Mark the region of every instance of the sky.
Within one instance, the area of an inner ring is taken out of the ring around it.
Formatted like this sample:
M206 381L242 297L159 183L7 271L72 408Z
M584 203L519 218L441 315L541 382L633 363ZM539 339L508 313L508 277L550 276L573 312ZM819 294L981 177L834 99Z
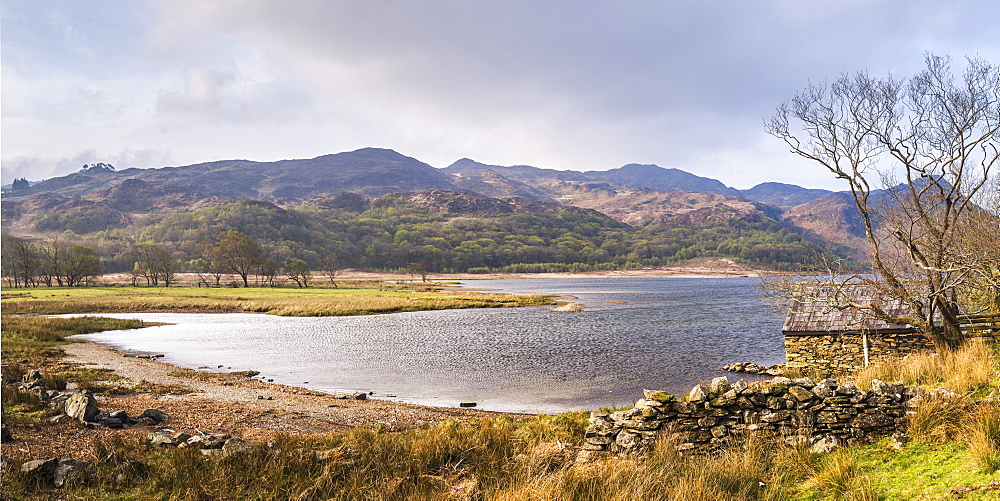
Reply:
M789 153L781 141L765 133L763 123L779 105L809 84L830 81L845 73L908 76L923 68L925 54L980 57L1000 65L1000 2L893 0L658 1L648 0L428 0L424 1L284 0L280 1L206 0L0 0L0 176L4 185L21 176L33 181L75 172L87 163L104 162L119 168L176 166L226 159L266 161L317 156L368 147L389 148L442 169L462 157L493 165L524 165L563 170L605 170L631 163L655 164L717 179L740 190L770 180L813 188L844 189L827 171Z

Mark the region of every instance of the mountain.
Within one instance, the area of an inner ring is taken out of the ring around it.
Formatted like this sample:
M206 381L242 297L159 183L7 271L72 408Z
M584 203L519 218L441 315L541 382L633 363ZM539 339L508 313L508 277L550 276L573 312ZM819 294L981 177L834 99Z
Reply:
M839 248L842 255L863 256L864 241L858 237L853 208L841 195L780 183L763 183L745 191L733 190L717 180L654 165L631 164L605 171L563 171L523 165L495 166L464 158L441 170L389 149L365 148L359 150L305 159L264 162L229 160L155 169L91 168L3 193L2 216L5 231L25 235L53 235L67 230L98 239L161 238L172 241L179 235L210 235L226 224L217 213L218 207L239 207L249 221L259 220L283 226L281 239L298 238L295 229L309 220L318 227L333 223L368 226L352 218L413 218L438 224L453 221L458 229L479 227L482 219L531 217L539 223L529 227L511 224L528 235L506 235L519 238L553 233L546 227L565 217L577 222L571 233L585 234L584 220L613 232L626 227L649 232L637 240L661 241L674 250L674 238L683 237L692 250L655 258L674 259L710 256L724 248L729 256L759 261L794 262L802 249L797 239L803 237ZM301 242L302 248L323 249L322 238L345 238L338 230L314 230L314 240ZM264 239L277 238L262 225L257 233ZM796 251L775 259L782 244ZM163 221L169 222L159 234L149 233ZM695 247L699 240L726 244ZM641 257L653 260L659 251L650 250ZM216 218L193 221L193 214ZM373 236L358 234L349 238L369 239Z
M766 182L757 185L748 190L744 190L740 192L743 197L749 200L765 203L780 208L788 208L813 201L833 193L828 190L804 188L796 185L774 182Z
M740 196L741 192L726 186L718 180L698 176L679 169L665 168L651 164L628 164L622 167L605 171L588 171L583 174L592 179L607 181L629 187L642 188L661 191L672 191L706 193L736 196Z
M850 194L846 192L836 192L803 204L792 207L784 212L783 217L788 223L803 230L813 238L841 248L841 253L857 260L864 260L867 256L869 249L862 220Z
M156 169L127 169L122 171L100 170L96 172L80 172L44 181L15 194L23 197L41 193L54 193L69 196L109 189L129 179L161 184L161 189L179 192L200 193L207 196L244 197L269 200L288 198L298 198L344 192L354 192L373 195L395 192L416 192L434 189L445 190L455 188L446 174L422 162L387 149L367 148L354 151L321 156L316 158L262 162L231 160Z

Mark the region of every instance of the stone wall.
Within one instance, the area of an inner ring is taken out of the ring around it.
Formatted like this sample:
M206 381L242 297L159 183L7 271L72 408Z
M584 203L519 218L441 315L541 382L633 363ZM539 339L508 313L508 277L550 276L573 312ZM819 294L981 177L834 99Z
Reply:
M610 413L592 412L586 435L585 449L595 451L624 452L637 450L649 445L662 433L678 434L680 451L707 452L720 448L753 432L811 445L818 452L837 446L859 444L890 435L903 429L908 404L915 404L926 391L898 383L890 385L878 380L872 381L872 391L862 391L852 383L838 384L833 378L815 382L806 378L792 379L781 377L749 384L741 380L731 384L725 376L711 380L711 385L696 385L688 396L679 398L665 392L648 390L632 409Z
M842 333L801 335L786 333L785 337L786 369L809 369L833 376L852 372L865 366L864 353L864 337L857 333ZM880 333L867 335L869 363L874 363L881 359L892 357L902 357L909 354L934 349L933 345L925 336L914 333Z

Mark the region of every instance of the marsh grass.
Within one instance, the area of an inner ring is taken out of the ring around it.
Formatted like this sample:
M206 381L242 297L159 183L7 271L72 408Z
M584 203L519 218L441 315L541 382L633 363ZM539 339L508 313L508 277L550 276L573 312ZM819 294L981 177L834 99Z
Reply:
M62 356L63 352L57 347L68 342L65 337L76 334L83 334L111 330L137 328L148 325L139 320L129 319L115 319L95 317L57 318L12 316L6 314L6 304L4 304L4 314L0 319L0 332L2 332L2 347L0 352L5 364L23 360L30 365L42 363L39 359L50 359Z
M93 288L45 288L31 289L30 295L5 296L3 301L4 314L45 314L153 312L255 312L286 316L339 316L447 309L495 307L552 305L552 300L544 296L519 296L464 292L446 292L393 287L363 288L359 287L327 288L242 288L238 289L181 287L162 288L142 287L97 287Z

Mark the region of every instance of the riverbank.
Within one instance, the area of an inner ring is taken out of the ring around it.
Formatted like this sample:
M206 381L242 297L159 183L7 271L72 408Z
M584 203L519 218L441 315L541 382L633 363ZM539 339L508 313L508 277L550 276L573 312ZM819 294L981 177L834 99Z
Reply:
M501 415L481 410L424 406L378 399L357 400L353 395L335 395L251 379L235 374L198 372L147 359L125 356L114 350L87 342L65 344L61 347L65 354L60 362L87 370L109 371L116 376L106 389L96 394L100 410L126 410L130 416L140 415L145 409L155 408L171 416L164 425L171 429L200 430L206 433L227 434L247 440L263 440L277 432L299 435L317 435L345 432L357 427L374 428L395 431L433 426L447 420L465 421L486 415ZM81 459L92 454L94 442L114 437L126 437L136 441L151 430L142 427L126 430L114 430L102 427L82 430L73 423L65 422L36 428L17 428L18 443L4 446L4 455L23 460L32 457L59 457L70 455ZM138 385L155 391L128 392Z

